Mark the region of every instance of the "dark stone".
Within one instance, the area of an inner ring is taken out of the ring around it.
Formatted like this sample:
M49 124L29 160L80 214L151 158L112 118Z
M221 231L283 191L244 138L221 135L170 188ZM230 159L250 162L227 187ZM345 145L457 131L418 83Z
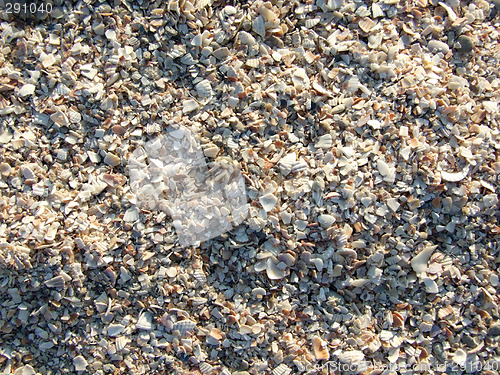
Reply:
M473 39L465 35L461 35L458 39L457 42L458 46L457 51L461 53L469 53L473 50L474 44Z
M500 336L500 325L492 325L488 330L488 336L491 336L496 337Z

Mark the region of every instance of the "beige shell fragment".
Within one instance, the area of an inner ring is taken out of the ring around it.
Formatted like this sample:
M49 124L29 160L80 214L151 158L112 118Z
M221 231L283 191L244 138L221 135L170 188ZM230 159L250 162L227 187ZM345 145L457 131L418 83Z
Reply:
M310 87L310 80L304 68L298 68L293 72L292 76L292 80L293 84L296 88L300 90L307 89Z
M327 343L317 336L313 337L312 342L314 353L317 360L328 360L330 356L329 357L329 352L327 347Z
M369 33L373 28L375 24L375 22L371 19L367 17L366 17L361 20L360 20L358 24L361 30L362 30L367 33Z
M75 371L79 372L84 371L88 365L88 364L85 358L81 355L77 356L78 357L73 358L73 362L75 369Z

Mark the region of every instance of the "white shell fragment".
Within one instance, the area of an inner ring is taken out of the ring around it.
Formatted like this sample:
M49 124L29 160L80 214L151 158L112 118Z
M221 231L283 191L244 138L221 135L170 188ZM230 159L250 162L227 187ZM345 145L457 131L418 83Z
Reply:
M88 365L88 364L85 358L81 355L79 355L73 359L73 363L75 368L75 371L80 372L85 371Z
M180 337L184 337L193 331L196 327L196 323L190 320L183 320L175 323L172 328L172 331L177 331L180 333Z
M112 337L116 337L117 336L123 332L125 328L122 324L110 324L107 329L108 336Z
M269 193L259 198L259 200L262 205L262 206L266 212L268 212L272 210L275 206L277 204L278 200L273 194Z
M204 80L195 85L195 89L196 89L199 96L203 98L210 97L212 94L212 88L210 83L208 80Z
M145 312L140 315L136 324L136 328L142 330L150 331L155 327L152 323L152 317L151 313L147 312Z
M411 261L411 265L414 271L418 274L419 274L426 271L427 269L427 263L435 249L437 248L437 244L433 246L427 246L422 249Z
M18 96L22 98L26 97L33 94L35 91L35 85L31 84L24 84L18 92Z
M442 171L441 172L441 177L444 181L451 182L457 182L462 180L468 175L469 171L469 167L467 165L462 171L453 173Z

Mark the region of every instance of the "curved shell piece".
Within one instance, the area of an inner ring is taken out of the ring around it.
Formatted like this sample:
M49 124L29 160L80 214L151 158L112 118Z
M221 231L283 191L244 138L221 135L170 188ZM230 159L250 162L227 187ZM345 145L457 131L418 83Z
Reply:
M469 167L467 166L466 168L459 172L451 173L443 171L441 171L441 176L442 180L449 182L457 182L463 180L467 175L469 171Z
M274 280L278 280L283 278L287 275L285 270L278 267L278 263L273 259L275 257L271 257L267 259L267 263L266 272L269 279Z

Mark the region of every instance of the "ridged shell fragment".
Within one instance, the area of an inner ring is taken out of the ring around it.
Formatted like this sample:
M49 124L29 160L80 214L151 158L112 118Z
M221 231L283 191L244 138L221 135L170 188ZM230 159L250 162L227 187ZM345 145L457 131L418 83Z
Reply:
M193 331L196 327L196 323L190 320L183 320L176 322L173 326L172 331L177 331L180 333L180 337L184 337L186 336Z
M142 330L148 330L146 331L152 330L154 326L152 322L152 317L151 313L147 312L143 312L139 317L137 322L136 324L136 328Z
M212 96L212 87L209 81L205 79L195 85L195 88L197 92L200 97L204 98Z
M287 365L283 363L279 365L272 371L272 375L289 375L292 371L292 369L287 366Z
M376 23L371 19L367 17L365 17L358 22L360 29L367 33L368 33L372 30Z
M65 285L65 281L63 277L61 276L57 276L55 277L50 279L46 281L45 280L45 285L50 288L62 289Z

